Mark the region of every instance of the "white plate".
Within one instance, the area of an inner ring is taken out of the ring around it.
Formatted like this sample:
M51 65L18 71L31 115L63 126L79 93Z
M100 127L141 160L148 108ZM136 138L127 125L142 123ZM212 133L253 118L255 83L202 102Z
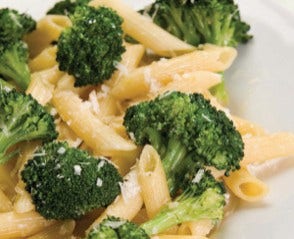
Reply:
M289 131L294 132L294 78L293 74L294 66L294 12L280 5L275 0L238 0L243 18L251 24L254 38L250 43L239 47L239 56L226 75L227 85L230 93L231 107L233 113L256 122L273 132L278 131ZM263 202L257 204L241 203L238 210L224 222L216 238L221 239L276 239L280 238L287 239L293 239L292 233L294 224L294 192L293 188L294 176L294 158L285 161L279 166L275 165L265 174L259 176L269 184L270 192ZM13 7L32 14L36 18L40 18L56 0L0 0L0 7ZM149 0L124 0L136 7L145 4Z

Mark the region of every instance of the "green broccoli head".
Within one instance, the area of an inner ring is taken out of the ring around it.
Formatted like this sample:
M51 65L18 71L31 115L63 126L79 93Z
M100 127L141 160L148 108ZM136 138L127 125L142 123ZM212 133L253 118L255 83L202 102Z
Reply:
M89 233L86 238L87 239L150 239L150 238L143 229L142 229L135 224L126 220L124 220L120 218L113 217L109 217L105 219L101 222L101 223L93 228Z
M20 89L24 91L28 86L30 82L30 71L28 66L28 62L29 56L27 44L20 40L14 41L13 42L0 44L0 74L6 79L13 80Z
M189 43L196 46L205 43L210 43L223 46L236 46L240 43L244 43L253 37L247 33L249 32L250 26L241 20L238 5L232 0L197 0L193 1L187 0L156 0L152 5L147 8L144 12L150 15L155 23L165 29L172 34Z
M200 168L197 170L195 175L186 182L183 193L175 199L175 201L170 203L161 209L159 213L151 220L144 223L141 227L148 235L158 234L175 225L186 222L207 219L215 221L219 221L223 218L225 202L225 192L223 184L220 182L216 181L209 171Z
M21 173L22 178L26 185L26 189L31 195L37 211L43 216L48 219L75 219L80 217L93 209L106 206L113 202L116 197L120 192L120 188L119 184L122 179L115 166L103 158L95 158L91 156L86 152L79 149L69 147L67 143L63 142L50 142L41 147L34 155L33 159L29 160Z
M121 60L121 56L125 49L123 46L123 32L121 26L122 22L122 18L117 15L113 10L103 7L97 9L89 6L83 6L77 8L74 14L70 16L73 26L63 31L58 41L57 62L58 60L60 70L65 71L76 77L75 86L84 86L90 84L94 84L101 83L105 80L109 79L116 68L116 64Z
M189 146L195 154L195 159L197 160L201 158L206 166L213 166L221 170L226 170L227 175L232 170L240 169L239 163L245 154L243 153L244 145L241 135L234 126L233 123L226 115L223 111L218 111L215 107L211 106L210 102L201 95L199 94L191 94L191 101L194 105L198 105L196 112L196 125L194 133L194 140L189 142Z
M52 140L56 138L57 134L55 130L55 126L53 117L34 99L29 95L17 92L14 90L8 92L4 89L0 91L0 163L4 163L12 157L17 152L15 151L7 154L7 150L12 146L20 142L37 139L48 140Z
M36 23L34 19L30 16L26 14L21 14L19 13L15 10L7 8L2 8L4 9L0 9L0 44L7 43L5 44L12 42L12 41L21 40L25 34L26 34L32 31L36 28Z
M48 10L47 14L61 15L65 15L68 16L74 13L76 8L80 6L86 5L91 1L89 0L63 0L58 2L49 10Z
M213 166L228 173L231 171L239 168L239 163L243 156L243 149L244 145L241 136L225 113L216 109L200 94L187 94L179 92L169 92L158 97L151 101L140 103L127 109L124 119L124 124L130 136L139 145L151 144L160 154L167 177L170 189L172 193L176 191L178 186L176 184L181 181L181 178L185 171L200 166Z

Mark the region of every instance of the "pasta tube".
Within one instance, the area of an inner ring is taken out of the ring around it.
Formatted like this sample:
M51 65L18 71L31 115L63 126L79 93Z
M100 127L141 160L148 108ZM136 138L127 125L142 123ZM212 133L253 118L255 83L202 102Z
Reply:
M155 62L147 66L137 68L128 75L122 78L112 89L112 94L119 99L130 99L147 94L154 85L164 85L170 82L175 75L183 74L192 71L207 71L218 72L223 71L231 65L237 54L235 48L225 47L220 47L208 45L204 45L203 48L181 56L176 57L166 60L166 59Z
M248 172L248 170L244 168L240 168L242 169L235 171L231 173L229 177L223 177L224 180L226 184L233 193L238 197L246 201L253 202L261 200L268 192L268 188L267 185Z
M138 176L139 182L141 186L142 194L144 202L148 217L152 218L159 212L160 208L171 200L168 187L165 173L159 156L155 149L151 145L146 145L143 149L138 164Z

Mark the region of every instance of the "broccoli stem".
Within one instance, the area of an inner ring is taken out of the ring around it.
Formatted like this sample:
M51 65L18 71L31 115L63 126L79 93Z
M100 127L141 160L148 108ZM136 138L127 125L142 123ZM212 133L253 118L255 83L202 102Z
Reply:
M163 155L162 160L163 166L166 174L168 186L170 191L172 195L175 193L178 188L177 182L179 181L179 178L177 178L177 175L184 175L181 173L185 168L186 170L186 161L185 163L182 161L186 160L187 152L186 147L182 144L180 140L176 139L170 139L168 143L167 149L165 154Z
M168 142L167 147L165 146L166 144L158 132L152 129L146 129L151 145L156 149L159 154L161 158L164 169L167 179L169 189L171 194L174 195L178 188L178 182L181 181L177 176L183 175L183 170L187 169L188 159L186 161L187 151L186 147L182 144L180 140L176 138L170 139ZM184 159L185 161L187 162L183 163Z
M224 200L223 196L219 194L213 189L210 188L205 191L198 197L190 196L188 192L184 192L176 201L171 203L164 208L152 219L141 225L141 228L145 230L148 235L152 235L160 233L173 226L184 222L205 219L217 220L222 219L223 215L223 206Z
M0 91L3 90L9 91L10 90L16 87L13 86L13 85L6 81L0 78Z
M26 90L29 84L30 80L30 72L28 66L24 63L22 59L20 59L19 52L18 48L15 46L13 46L8 49L5 52L1 57L0 71L2 75L7 77L15 81L18 87L22 90Z
M149 137L148 136L151 145L154 147L159 154L160 156L164 154L166 150L166 149L163 142L159 132L155 130L148 128L146 129L146 133Z
M31 138L31 137L28 136L28 134L21 133L19 129L17 132L10 133L12 132L8 129L3 127L3 131L5 131L9 130L9 131L8 135L4 133L4 135L0 135L0 164L2 164L4 163L13 157L18 153L18 150L15 150L9 153L6 153L6 152L9 148L11 146L21 141Z
M192 161L187 158L187 151L186 146L182 143L180 139L174 138L169 140L166 148L166 144L158 132L152 129L146 129L147 134L148 134L151 145L156 149L159 154L161 158L164 169L167 179L168 186L170 191L171 195L174 195L178 189L179 185L178 185L181 180L179 177L183 176L184 174L183 172L190 168L190 166L193 167Z

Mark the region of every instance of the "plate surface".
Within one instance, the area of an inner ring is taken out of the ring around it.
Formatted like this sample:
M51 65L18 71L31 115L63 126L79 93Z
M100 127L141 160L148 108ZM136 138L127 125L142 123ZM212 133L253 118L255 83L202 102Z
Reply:
M238 0L242 17L251 25L254 38L251 42L238 48L238 57L231 68L226 73L226 81L230 96L230 108L233 113L253 121L263 126L272 132L281 131L289 131L294 132L294 78L293 74L294 62L294 10L281 5L276 0ZM216 238L221 239L276 239L280 238L293 239L294 211L294 192L293 188L294 176L294 158L284 160L279 164L271 163L264 166L267 170L261 173L259 169L256 169L258 175L269 185L270 193L263 202L256 204L240 203L239 207L235 213L225 220ZM36 18L40 18L56 0L0 0L0 7L13 7L31 14ZM147 0L124 0L134 7L139 7L150 1Z

